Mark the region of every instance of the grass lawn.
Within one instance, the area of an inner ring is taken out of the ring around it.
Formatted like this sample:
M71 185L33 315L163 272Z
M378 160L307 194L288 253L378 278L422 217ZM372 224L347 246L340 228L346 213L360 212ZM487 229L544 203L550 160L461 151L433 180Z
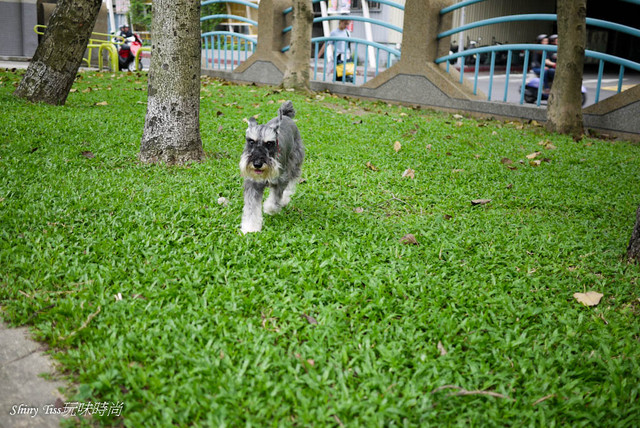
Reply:
M3 318L13 325L29 324L38 339L50 345L51 353L75 387L66 396L79 402L124 402L121 417L94 416L90 423L108 426L452 426L638 426L640 422L640 268L623 259L640 201L640 147L631 143L590 138L577 142L530 124L482 120L321 94L311 97L267 87L237 86L203 78L200 128L208 160L185 167L140 164L137 159L146 109L146 74L80 73L65 107L32 105L10 96L22 73L0 72L0 302ZM292 99L307 152L302 181L290 205L276 216L266 216L262 233L241 236L242 187L238 167L246 126L242 119L258 114L260 124L273 117L283 99ZM605 295L596 307L583 306L572 295L593 290ZM418 245L400 242L406 234L413 234ZM475 199L490 199L489 204L471 205ZM410 168L415 178L402 176Z

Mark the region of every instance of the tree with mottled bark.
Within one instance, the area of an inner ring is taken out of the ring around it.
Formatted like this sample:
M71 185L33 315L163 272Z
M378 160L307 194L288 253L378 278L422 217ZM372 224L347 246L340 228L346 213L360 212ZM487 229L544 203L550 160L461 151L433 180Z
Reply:
M14 93L15 96L26 99L32 102L43 102L54 105L64 105L76 76L102 4L102 0L59 0L51 16L43 37L20 83Z
M582 95L581 90L586 40L586 6L587 0L557 0L558 52L557 68L549 98L547 114L547 127L549 131L572 135L575 139L582 137L584 130L582 111Z
M204 159L199 123L201 50L200 35L200 0L154 0L153 4L151 61L148 78L148 97L147 110L139 157L141 161L151 163L181 164Z
M636 263L640 263L640 206L636 213L636 220L635 224L629 244L627 250L627 255L629 259L635 261Z
M309 79L310 81L309 64L313 17L313 9L311 0L293 0L293 22L291 34L290 54L283 80L283 86L286 88L292 88L297 90L310 91Z

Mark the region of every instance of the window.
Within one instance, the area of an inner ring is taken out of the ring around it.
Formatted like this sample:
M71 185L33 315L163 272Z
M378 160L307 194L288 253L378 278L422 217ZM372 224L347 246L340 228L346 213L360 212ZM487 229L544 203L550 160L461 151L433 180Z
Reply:
M377 2L373 1L363 0L352 0L351 9L359 11L362 10L361 2L364 1L368 1L369 10L372 12L375 11L380 11L381 9L381 4Z

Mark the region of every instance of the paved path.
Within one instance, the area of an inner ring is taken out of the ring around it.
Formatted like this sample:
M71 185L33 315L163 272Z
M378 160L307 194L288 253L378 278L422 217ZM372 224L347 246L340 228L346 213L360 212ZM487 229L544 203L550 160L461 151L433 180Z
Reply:
M43 352L46 348L41 344L30 339L28 329L24 327L20 328L10 328L0 320L0 428L14 428L27 427L31 428L50 427L59 427L61 416L45 414L47 409L51 409L64 402L64 398L58 390L66 385L60 381L50 381L43 378L41 374L54 374L55 370L52 361Z

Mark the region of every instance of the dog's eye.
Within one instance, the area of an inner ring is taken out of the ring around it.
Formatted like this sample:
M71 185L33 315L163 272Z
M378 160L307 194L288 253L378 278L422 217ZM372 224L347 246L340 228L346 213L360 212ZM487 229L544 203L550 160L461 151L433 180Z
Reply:
M271 141L267 141L266 143L265 141L265 145L270 149L274 147L275 146L275 142Z
M255 141L251 139L247 139L247 143L250 145L254 145L255 143Z

